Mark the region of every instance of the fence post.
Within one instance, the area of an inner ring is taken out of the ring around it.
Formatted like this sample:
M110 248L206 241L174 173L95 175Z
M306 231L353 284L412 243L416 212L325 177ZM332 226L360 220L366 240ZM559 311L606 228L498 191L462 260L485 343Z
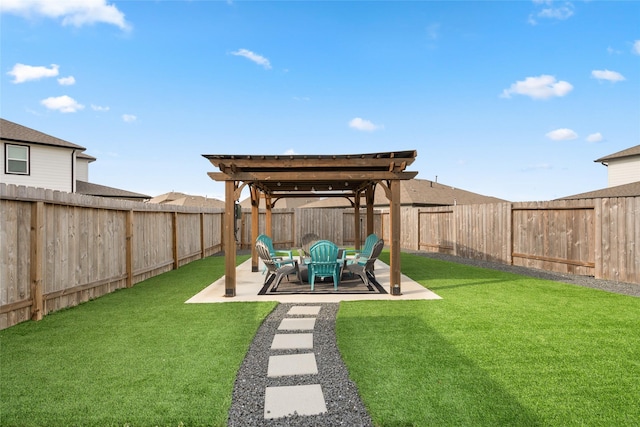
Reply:
M200 234L201 254L201 259L205 258L205 245L204 224L204 215L205 215L202 211L200 214Z
M31 282L30 286L32 303L31 310L31 318L34 320L42 320L44 308L43 293L44 247L44 202L38 201L32 204L31 219L31 265L30 270L31 278Z
M172 234L173 256L173 269L177 269L179 265L178 252L178 213L173 211L172 220Z
M129 210L126 214L126 277L126 287L130 289L133 285L133 218L134 214L133 210Z

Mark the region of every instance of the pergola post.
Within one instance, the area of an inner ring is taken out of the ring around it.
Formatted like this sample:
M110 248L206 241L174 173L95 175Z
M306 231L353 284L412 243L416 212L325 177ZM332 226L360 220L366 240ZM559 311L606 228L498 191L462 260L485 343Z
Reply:
M390 218L391 226L390 235L391 239L390 256L390 282L391 294L395 296L401 295L401 286L400 279L401 275L400 258L400 237L401 229L400 206L400 180L391 180L390 185L391 198L390 201Z
M354 200L354 246L356 250L359 250L361 245L360 224L360 193L356 193Z
M236 294L236 261L235 220L235 199L236 181L225 181L225 210L224 233L225 265L225 297L234 297Z
M375 185L370 185L366 190L365 194L366 202L366 216L367 220L366 225L366 234L367 236L374 233L374 205Z
M252 272L256 272L259 271L258 260L258 255L255 246L255 242L258 236L259 232L259 205L261 194L259 190L253 187L250 188L251 206L251 249L252 259L251 257Z
M265 195L266 214L265 223L265 227L266 231L265 234L270 237L273 238L272 226L272 201L270 195L266 194Z

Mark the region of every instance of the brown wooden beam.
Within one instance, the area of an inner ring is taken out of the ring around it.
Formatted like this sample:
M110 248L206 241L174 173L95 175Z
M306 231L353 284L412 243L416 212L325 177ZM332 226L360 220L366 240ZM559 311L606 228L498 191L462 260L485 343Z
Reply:
M390 258L390 280L391 294L395 296L401 295L401 285L400 280L401 276L400 255L400 237L401 229L400 206L400 180L392 180L390 184L391 195L390 210L390 218L391 226L390 235L391 239Z
M375 181L382 180L406 180L414 178L419 172L397 172L383 171L363 172L321 171L284 171L275 172L267 171L254 172L250 171L240 171L233 173L211 172L207 173L213 180L220 181L227 181L268 182L289 181L306 182L311 181L342 182L351 180L362 181L371 180Z
M225 209L224 232L225 269L225 297L234 297L236 294L236 252L235 229L235 193L236 185L235 181L225 181Z
M259 267L258 256L257 251L255 245L256 240L259 233L259 204L261 196L260 192L256 187L250 187L251 205L251 234L252 268L252 272L256 272L259 271Z

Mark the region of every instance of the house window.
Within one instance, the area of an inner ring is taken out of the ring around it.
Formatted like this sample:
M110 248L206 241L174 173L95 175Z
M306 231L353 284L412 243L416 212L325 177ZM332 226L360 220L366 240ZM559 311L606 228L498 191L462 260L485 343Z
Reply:
M5 173L10 174L20 174L29 175L29 146L14 145L6 144L5 159L6 159L5 168Z

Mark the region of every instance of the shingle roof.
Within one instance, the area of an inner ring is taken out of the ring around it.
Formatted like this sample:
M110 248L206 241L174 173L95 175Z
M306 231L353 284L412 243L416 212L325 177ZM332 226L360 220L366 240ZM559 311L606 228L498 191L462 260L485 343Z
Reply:
M640 196L640 181L630 183L612 187L604 188L604 189L587 192L565 197L557 200L583 199L600 198L623 197L636 197Z
M400 195L401 205L422 206L446 206L458 204L473 204L494 203L507 202L505 200L494 197L482 195L428 180L415 179L400 181ZM305 208L310 207L340 207L351 206L348 200L341 198L331 198L304 205ZM384 191L380 186L376 186L374 201L374 206L388 206L389 202Z
M76 157L79 158L84 159L89 161L87 162L92 162L97 160L96 158L83 152L79 153L77 153Z
M49 135L4 119L0 119L0 138L4 140L18 142L38 144L62 147L84 151L86 148L81 146Z
M221 200L213 198L209 198L201 196L188 196L182 197L162 204L171 205L198 207L225 208L225 202Z
M149 199L150 196L125 190L105 186L86 182L84 181L76 180L76 193L95 196L114 198L135 199Z
M638 145L633 147L611 154L598 159L593 162L601 162L599 163L605 162L616 159L635 156L640 156L640 145Z

